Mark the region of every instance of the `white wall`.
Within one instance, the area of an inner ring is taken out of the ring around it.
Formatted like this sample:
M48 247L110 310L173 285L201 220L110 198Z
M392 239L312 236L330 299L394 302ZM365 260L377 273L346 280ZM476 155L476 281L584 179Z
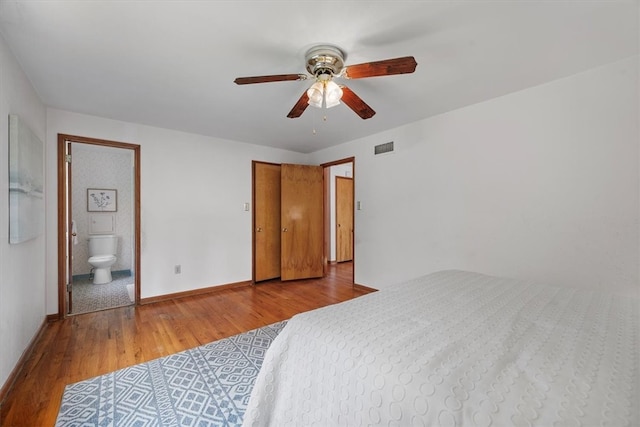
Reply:
M53 109L47 109L47 175L49 204L47 209L47 313L57 313L57 270L56 141L59 133L137 144L141 145L141 294L142 298L249 280L251 276L251 213L244 211L244 202L251 202L251 160L304 163L308 156L302 154L135 124L111 120ZM175 276L173 267L181 264L182 273Z
M42 142L45 138L46 117L45 108L9 50L3 38L0 37L0 141L2 142L0 150L0 188L2 192L2 200L0 214L0 388L4 385L15 365L45 319L45 297L44 262L45 239L44 235L19 244L8 245L9 235L7 196L8 182L8 114L16 114ZM49 199L45 198L45 203L49 203Z
M602 288L639 294L639 224L638 57L629 59L428 119L315 153L311 161L319 163L352 156L356 158L356 199L363 202L363 210L356 212L355 236L356 254L356 283L379 288L419 275L442 269L464 269L555 284ZM373 146L395 140L396 153L374 157Z

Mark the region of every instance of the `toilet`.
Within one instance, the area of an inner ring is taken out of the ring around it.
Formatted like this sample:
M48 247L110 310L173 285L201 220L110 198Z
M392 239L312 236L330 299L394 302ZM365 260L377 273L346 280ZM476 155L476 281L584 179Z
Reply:
M112 282L111 267L116 261L116 253L118 238L116 235L90 235L88 241L88 246L89 256L88 263L93 267L92 270L94 275L93 284L104 284Z

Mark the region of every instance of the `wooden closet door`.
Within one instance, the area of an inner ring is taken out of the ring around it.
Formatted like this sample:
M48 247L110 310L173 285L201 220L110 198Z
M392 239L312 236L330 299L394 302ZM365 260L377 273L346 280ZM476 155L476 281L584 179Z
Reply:
M321 166L281 164L281 280L290 280L323 277L323 170Z
M254 282L262 281L280 277L281 245L281 229L280 225L281 215L280 193L281 179L280 165L267 163L253 162L254 174L254 251Z
M336 262L352 261L353 257L353 216L354 212L353 205L353 179L336 176Z

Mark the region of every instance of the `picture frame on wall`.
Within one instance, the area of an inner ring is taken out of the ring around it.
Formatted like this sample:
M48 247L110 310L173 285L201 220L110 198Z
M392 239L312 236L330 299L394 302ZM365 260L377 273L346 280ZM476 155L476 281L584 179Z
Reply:
M37 237L44 234L44 145L36 135L18 115L9 114L9 244L18 244Z
M117 189L103 189L87 188L87 212L117 212Z

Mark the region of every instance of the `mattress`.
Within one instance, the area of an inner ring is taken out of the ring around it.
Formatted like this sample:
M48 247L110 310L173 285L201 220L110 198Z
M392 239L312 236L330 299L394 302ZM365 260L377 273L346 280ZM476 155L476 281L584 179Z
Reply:
M255 384L244 419L244 426L358 426L362 425L437 426L549 426L640 425L638 299L569 288L545 286L461 271L441 271L346 302L294 316L269 348Z

